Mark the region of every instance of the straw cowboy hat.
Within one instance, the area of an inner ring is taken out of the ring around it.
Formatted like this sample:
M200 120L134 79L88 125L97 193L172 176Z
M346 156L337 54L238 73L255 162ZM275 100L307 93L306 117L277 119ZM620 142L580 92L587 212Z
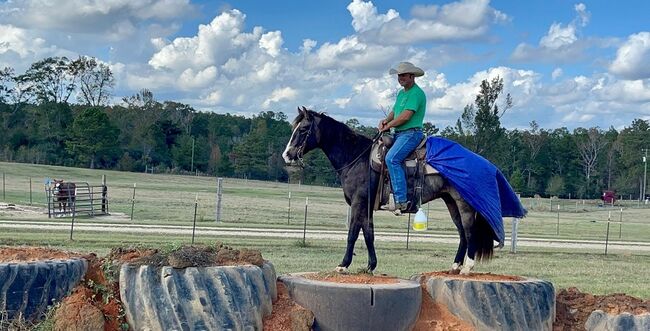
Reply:
M423 76L424 75L424 71L420 68L413 65L412 63L408 62L400 62L397 66L396 68L392 68L389 70L389 74L400 74L409 73L413 74L417 77Z

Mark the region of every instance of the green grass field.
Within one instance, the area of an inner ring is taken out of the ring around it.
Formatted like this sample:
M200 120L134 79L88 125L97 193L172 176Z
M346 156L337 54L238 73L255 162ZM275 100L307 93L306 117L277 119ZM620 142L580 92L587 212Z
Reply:
M0 163L0 174L4 172L4 188L0 193L0 201L22 205L30 204L30 176L32 181L32 206L45 209L46 203L44 184L45 177L99 185L102 174L106 176L109 195L109 208L112 213L127 214L120 222L129 223L134 183L137 183L133 224L192 225L195 200L198 196L197 221L201 227L303 228L305 199L309 198L307 225L308 229L345 230L348 209L340 189L324 187L226 178L223 182L222 222L215 222L217 178L134 173L9 163ZM623 292L644 298L650 298L650 288L647 284L650 256L648 251L611 251L605 256L603 250L565 249L519 246L517 254L510 254L507 248L497 251L494 261L477 266L476 271L519 275L550 280L559 288L574 286L581 290L597 294ZM599 207L597 201L533 199L523 199L530 214L519 223L519 237L534 238L605 241L608 218L616 222L622 218L622 224L610 223L610 241L650 243L650 206L639 205L637 201L623 201L623 205ZM202 237L198 234L197 242L208 243L219 241L236 248L260 248L264 257L274 263L278 273L331 270L340 262L345 248L345 240L308 240L308 247L301 247L294 238ZM45 245L104 255L115 246L144 245L158 247L191 242L187 236L176 235L75 232L75 240L70 242L68 231L51 231L40 233L26 229L1 229L0 243L10 245ZM379 264L377 272L406 277L419 272L447 269L450 265L456 249L455 245L411 242L407 251L405 243L377 241ZM436 200L424 206L429 216L429 228L426 233L453 234L457 233L443 203ZM396 217L386 211L375 215L375 231L406 233L408 217ZM23 215L9 214L0 211L0 220L23 221L51 221L69 223L69 219L48 219L43 212ZM359 239L352 270L363 268L366 263L366 253L363 241ZM103 222L102 218L79 218L78 222ZM504 225L509 236L511 220L506 218ZM558 203L560 205L558 234Z

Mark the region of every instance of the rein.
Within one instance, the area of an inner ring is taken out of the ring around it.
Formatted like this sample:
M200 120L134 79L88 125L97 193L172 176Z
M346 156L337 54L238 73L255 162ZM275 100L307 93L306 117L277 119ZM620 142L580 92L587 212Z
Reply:
M346 165L333 171L337 172L346 169L352 166L358 162L362 155L372 147L378 140L381 136L382 132L378 131L372 139L371 143L363 150L359 154L353 161ZM303 156L303 152L309 138L311 134L313 129L314 121L311 121L309 129L302 144L299 148L297 155L297 158L300 163L301 167L304 168Z

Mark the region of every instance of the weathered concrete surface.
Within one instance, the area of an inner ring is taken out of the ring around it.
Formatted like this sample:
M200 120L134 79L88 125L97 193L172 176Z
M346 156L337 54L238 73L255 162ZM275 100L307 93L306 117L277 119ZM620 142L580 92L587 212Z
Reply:
M433 300L446 306L451 313L480 330L551 330L555 317L555 290L551 283L543 280L529 279L521 281L487 281L441 277L427 277L425 280L426 290ZM414 276L414 278L419 280L424 276Z
M21 315L28 320L39 320L50 305L55 301L59 301L71 291L82 279L87 269L87 261L83 259L69 259L67 260L53 260L33 262L11 263L0 264L0 311L6 311L8 319L13 319Z
M263 268L255 266L228 266L176 269L170 267L156 268L149 266L141 266L123 265L120 272L120 295L125 307L127 320L133 330L261 330L263 317L272 313L272 301L277 298L276 277L272 264L265 262Z
M411 330L415 324L421 306L422 294L420 283L401 279L399 283L391 284L344 284L306 279L299 274L279 276L279 280L283 282L287 288L290 296L295 302L314 313L315 319L313 329L317 331L352 330L394 331Z

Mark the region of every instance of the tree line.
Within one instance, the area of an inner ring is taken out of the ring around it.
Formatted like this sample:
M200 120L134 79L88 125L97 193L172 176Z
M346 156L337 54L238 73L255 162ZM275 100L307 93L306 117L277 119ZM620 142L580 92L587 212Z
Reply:
M93 58L81 57L73 60L63 57L50 57L34 63L22 74L11 68L0 69L0 117L3 133L0 137L0 160L6 161L136 171L152 171L174 173L197 173L220 176L280 181L295 180L324 185L338 185L338 180L328 161L320 151L306 154L304 171L286 168L281 155L291 134L290 121L283 112L264 111L251 117L197 111L188 105L172 101L157 101L152 92L145 89L131 96L125 96L119 104L110 105L115 81L108 66ZM639 118L623 129L591 127L543 129L533 120L526 130L508 130L502 126L501 119L513 105L510 95L503 95L503 79L497 78L483 81L473 104L466 105L455 125L440 129L430 122L425 123L424 132L430 135L438 135L457 141L497 165L506 176L515 190L525 196L535 195L587 198L599 197L604 190L613 190L626 197L639 198L645 172L642 158L650 147L650 122ZM362 125L353 117L345 123L358 132L371 137L377 132L375 127Z

